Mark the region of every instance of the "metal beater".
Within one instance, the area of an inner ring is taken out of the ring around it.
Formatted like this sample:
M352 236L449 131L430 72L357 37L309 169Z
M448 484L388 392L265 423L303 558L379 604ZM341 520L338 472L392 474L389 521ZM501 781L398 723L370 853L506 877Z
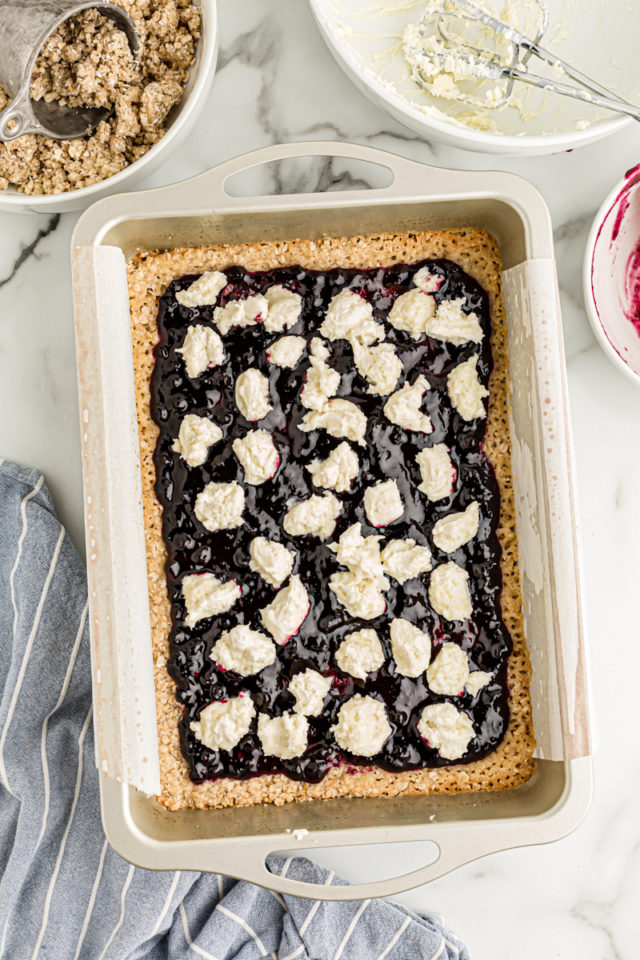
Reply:
M56 140L72 139L85 136L111 114L106 108L72 108L55 102L33 101L30 94L32 72L38 56L45 42L62 23L74 15L88 9L94 9L114 22L126 35L133 55L138 56L139 40L133 19L122 7L112 2L97 2L90 0L0 0L0 83L11 99L10 104L0 112L0 141L6 142L26 134L40 134Z

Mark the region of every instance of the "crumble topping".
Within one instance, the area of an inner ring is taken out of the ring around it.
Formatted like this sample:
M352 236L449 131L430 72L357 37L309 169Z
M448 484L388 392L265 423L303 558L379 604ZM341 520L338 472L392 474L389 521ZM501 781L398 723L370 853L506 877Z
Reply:
M342 748L355 755L366 757L370 757L380 752L381 748L392 732L384 705L373 697L357 694L341 706L338 716L338 722L332 729L336 741Z
M293 568L295 555L283 545L260 536L253 539L250 546L250 568L259 574L267 583L274 587L279 588L290 575Z
M235 398L239 411L246 420L253 422L263 419L273 409L269 397L269 380L256 368L249 368L238 376L235 388Z
M207 459L210 447L222 439L223 433L217 425L207 418L192 414L187 414L181 423L178 435L172 446L173 450L178 453L191 468L202 465Z
M225 274L218 271L209 271L204 273L187 288L176 293L176 299L181 306L190 307L206 306L215 304L219 294L228 282Z
M236 482L220 483L212 481L206 485L196 498L194 512L197 518L209 532L215 532L219 530L232 529L238 527L244 522L243 515L245 500L244 492L241 486Z
M428 434L432 432L433 428L430 417L421 410L422 399L426 390L430 389L430 384L423 375L419 375L413 384L405 383L401 389L391 395L384 406L384 412L389 421L407 430Z
M366 628L348 634L342 642L336 654L336 662L342 671L358 679L365 680L368 673L378 670L385 662L384 654L378 634L372 629Z
M252 700L249 694L245 692L236 697L224 701L214 702L210 704L201 711L199 721L190 723L190 728L199 740L207 747L212 750L232 750L244 736L248 733L256 711Z
M240 586L233 580L222 582L211 573L189 574L182 579L182 591L187 611L185 622L188 627L192 628L201 620L230 610L242 593Z
M306 342L303 337L295 336L283 336L269 347L266 354L268 362L280 367L293 369L297 366L303 354L306 347Z
M427 497L431 501L436 502L448 496L452 492L456 474L446 445L441 443L420 451L416 458L420 470L422 482L418 487Z
M211 658L224 670L230 670L244 677L254 675L273 663L276 658L276 650L273 641L262 632L255 630L244 624L239 624L230 630L222 633L211 651Z
M359 460L357 454L345 440L332 450L325 460L314 460L305 467L312 476L314 484L319 487L331 489L337 492L348 492L351 488L353 480L357 477L359 470Z
M279 645L284 644L299 631L310 610L310 602L306 589L299 576L293 574L287 587L280 590L272 602L260 612L263 624Z
M319 716L322 712L325 698L331 687L331 679L310 668L308 668L294 676L289 684L288 690L295 697L296 701L293 712L309 716Z
M403 618L397 618L391 621L390 631L392 651L398 673L411 678L417 678L426 671L429 664L431 653L431 641L429 635L418 627Z
M235 439L232 446L235 455L243 468L245 482L252 485L260 485L275 475L280 461L280 457L271 436L267 431L259 429L250 432L243 437Z
M449 760L456 760L461 758L467 750L469 744L476 734L473 725L467 714L453 706L450 702L427 705L422 712L418 725L418 731L428 744L437 750L442 758Z
M216 331L203 325L197 325L189 327L182 347L176 350L183 355L187 375L191 378L196 378L209 368L218 366L224 362L224 349L222 341Z

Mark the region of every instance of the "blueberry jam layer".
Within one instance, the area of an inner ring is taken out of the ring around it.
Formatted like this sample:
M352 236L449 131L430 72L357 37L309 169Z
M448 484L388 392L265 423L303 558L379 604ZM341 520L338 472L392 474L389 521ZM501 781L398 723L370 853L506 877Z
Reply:
M262 324L232 328L224 338L226 362L190 380L179 352L191 323L213 326L213 306L183 307L175 298L197 278L188 275L170 284L160 302L150 409L160 432L155 452L156 493L163 512L163 534L168 556L166 572L172 615L169 669L184 711L180 726L181 745L194 783L221 777L245 778L279 772L299 781L318 782L337 764L374 765L392 772L451 764L421 738L416 726L425 705L449 701L469 715L476 733L459 763L474 761L496 748L505 733L509 714L506 675L511 641L501 615L501 550L496 534L500 504L497 480L482 447L486 418L464 421L450 403L445 379L455 366L475 354L480 382L487 387L492 366L489 304L486 292L450 260L428 260L378 269L316 271L293 267L250 273L238 265L224 271L228 281L217 300L218 307L280 284L302 296L302 315L286 335L315 336L331 299L345 288L359 293L371 303L375 318L384 321L387 342L393 343L405 369L397 387L423 373L430 383L421 407L433 420L432 434L409 432L389 422L382 412L386 398L372 395L354 365L352 349L347 340L333 341L328 363L342 374L338 395L355 403L367 416L366 445L356 447L361 466L349 493L337 494L344 506L332 537L324 541L311 537L288 537L281 524L289 505L325 491L315 487L305 465L315 459L324 459L339 441L320 430L304 433L298 427L306 411L298 400L309 366L308 349L294 370L268 364L266 351L283 333L268 333ZM382 547L390 538L410 538L431 548L434 566L452 560L468 571L473 610L471 619L451 622L440 617L428 603L429 573L401 584L389 577L385 615L369 622L351 617L329 589L329 577L340 568L329 545L356 521L362 523L362 535L383 534ZM300 575L311 600L311 609L298 634L278 649L275 663L248 678L217 668L210 651L221 633L241 623L264 632L259 612L274 599L276 590L249 568L249 545L255 536L280 541L296 553L294 572ZM249 733L230 751L207 749L189 728L207 705L249 691L258 713L275 717L292 711L296 701L287 688L292 677L309 666L333 679L321 716L309 718L309 744L303 755L285 761L263 754L254 717ZM424 674L413 680L396 672L388 632L394 617L403 617L430 634L434 658L445 641L454 641L467 653L471 670L490 671L493 679L478 693L445 698L430 691ZM440 280L435 300L464 298L463 311L475 311L484 333L483 342L455 345L424 337L417 341L387 323L387 314L397 296L413 288L412 277L422 265ZM392 731L378 755L365 758L343 752L330 733L342 704L358 692L384 701ZM188 629L181 584L186 573L210 572L222 580L235 579L243 593L231 610ZM241 483L246 495L243 525L210 534L193 514L197 494L212 481ZM273 478L258 486L248 485L231 447L234 440L257 426L271 433L282 460ZM362 682L338 670L335 654L345 635L363 628L374 628L381 639L386 663ZM189 467L172 446L187 413L210 417L224 433L202 466ZM422 479L415 458L421 449L446 443L457 474L450 496L432 503L417 488ZM472 500L479 503L481 520L477 536L450 555L434 546L430 532L438 519L464 509ZM268 378L273 409L258 424L246 422L235 405L234 388L239 374L255 366ZM405 506L401 519L379 530L369 524L363 509L363 493L372 483L395 478Z

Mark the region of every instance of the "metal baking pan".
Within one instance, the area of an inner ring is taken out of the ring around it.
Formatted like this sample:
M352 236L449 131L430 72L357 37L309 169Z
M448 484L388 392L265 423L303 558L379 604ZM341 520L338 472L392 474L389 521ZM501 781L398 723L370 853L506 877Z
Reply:
M415 887L488 853L560 839L581 823L591 801L592 771L584 653L584 631L562 335L550 219L544 201L529 183L510 174L445 171L356 144L312 142L269 147L229 161L193 179L161 189L109 198L94 205L81 217L72 240L72 253L85 498L95 715L103 823L108 840L123 857L144 868L217 872L261 884L282 893L332 900L387 896ZM158 792L158 764L141 494L125 264L137 251L230 242L334 236L466 226L485 228L497 238L502 252L513 392L510 413L526 627L533 668L532 695L539 760L534 778L515 790L458 795L336 800L218 810L169 812L148 795ZM436 861L400 877L346 887L323 887L273 875L264 864L268 854L297 845L306 848L419 840L431 840L439 850ZM229 177L256 165L307 156L334 156L374 163L392 172L392 185L379 189L283 196L232 197L224 187ZM293 840L296 830L307 831L304 840Z

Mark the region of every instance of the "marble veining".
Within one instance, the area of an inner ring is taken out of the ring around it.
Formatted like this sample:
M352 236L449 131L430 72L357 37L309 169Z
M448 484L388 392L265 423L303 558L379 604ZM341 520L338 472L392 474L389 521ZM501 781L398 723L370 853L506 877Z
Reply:
M549 846L509 851L472 864L399 898L406 906L441 913L469 946L474 960L636 960L640 933L637 900L640 883L640 743L637 733L634 678L640 673L637 549L633 532L640 530L640 391L621 377L597 346L583 308L581 270L584 245L593 215L607 192L640 155L640 129L634 124L608 140L573 152L527 159L482 156L426 142L382 113L351 85L324 46L305 3L288 0L220 0L220 68L209 103L186 148L149 179L149 187L181 179L246 150L281 141L334 138L375 145L427 163L478 170L500 168L526 176L541 190L551 208L555 231L577 467L594 700L600 744L595 760L596 788L594 805L584 825L568 838ZM46 217L0 214L0 454L43 469L61 515L78 547L82 546L82 502L69 259L69 242L76 216ZM361 188L377 184L375 173L343 158L274 164L241 181L253 190L280 193ZM317 859L355 879L400 873L429 859L424 845L317 851Z

